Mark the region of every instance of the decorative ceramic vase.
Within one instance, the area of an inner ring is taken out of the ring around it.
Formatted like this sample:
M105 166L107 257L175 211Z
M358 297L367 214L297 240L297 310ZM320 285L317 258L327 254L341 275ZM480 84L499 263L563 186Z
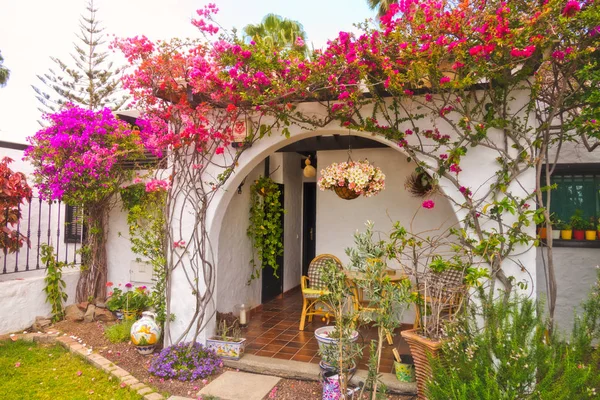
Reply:
M142 313L142 318L136 321L132 326L130 333L130 337L132 342L136 347L139 353L143 355L151 354L153 351L161 335L161 330L155 320L155 314L147 311Z
M206 340L206 347L212 350L220 357L225 359L238 360L244 355L245 349L245 345L246 339L244 338L237 339L226 337L224 341L223 338L217 337L213 337Z

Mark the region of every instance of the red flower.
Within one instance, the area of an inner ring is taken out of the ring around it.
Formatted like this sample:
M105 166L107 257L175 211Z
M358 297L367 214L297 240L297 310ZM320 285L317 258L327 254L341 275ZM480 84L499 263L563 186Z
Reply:
M106 283L106 287L112 287L114 285L112 281L111 283L110 281Z
M564 8L562 12L562 15L566 17L571 17L581 10L581 6L578 1L573 0L569 0L571 1L568 1Z
M422 206L423 208L430 209L434 208L435 204L434 201L430 200L425 200L424 202L423 200Z

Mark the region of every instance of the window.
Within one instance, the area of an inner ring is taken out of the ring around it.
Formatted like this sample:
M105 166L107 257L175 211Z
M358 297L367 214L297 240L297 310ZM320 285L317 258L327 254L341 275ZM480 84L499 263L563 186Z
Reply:
M65 205L65 243L81 243L82 239L85 234L85 230L83 227L82 219L83 217L83 211L82 207L77 206L73 206Z
M556 184L556 188L552 190L551 202L550 209L551 213L555 213L557 218L564 222L570 221L571 216L575 215L576 210L581 210L583 214L584 219L588 221L592 218L600 218L600 164L590 163L582 163L580 164L557 164L550 180L552 184ZM546 181L542 175L542 185ZM546 201L546 193L544 193L544 201Z

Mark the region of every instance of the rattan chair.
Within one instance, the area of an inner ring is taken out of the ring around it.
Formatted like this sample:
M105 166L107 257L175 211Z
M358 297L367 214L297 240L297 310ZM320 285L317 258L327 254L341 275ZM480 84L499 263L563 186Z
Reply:
M323 269L329 262L335 262L341 270L343 266L341 262L336 256L329 254L321 254L313 259L309 265L308 276L301 276L301 285L303 300L302 312L299 330L303 331L307 317L310 323L314 315L318 315L323 316L329 320L329 316L331 312L326 303L321 302L321 296L329 293L326 288L324 283L321 277Z
M463 283L464 277L464 271L460 270L449 270L439 273L427 271L428 276L426 278L430 284L426 291L424 284L419 284L418 291L425 304L431 302L432 298L436 298L438 302L442 305L442 311L448 320L452 320L461 307L465 296L468 291L468 287ZM420 311L420 307L416 304L416 313L413 328L416 329L421 327L421 320L422 316Z

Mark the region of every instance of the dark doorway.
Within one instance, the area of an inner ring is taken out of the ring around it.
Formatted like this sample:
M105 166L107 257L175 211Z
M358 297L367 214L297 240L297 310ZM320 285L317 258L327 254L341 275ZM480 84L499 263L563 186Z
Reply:
M283 255L277 257L277 263L278 267L277 272L278 277L274 275L274 269L270 266L265 266L262 271L262 293L261 297L262 303L272 300L283 293L284 256ZM280 194L279 199L282 205L284 204L284 184L278 184ZM282 229L282 234L281 239L283 243L284 236L284 214L282 213L280 221Z
M310 262L314 259L316 250L315 238L316 232L316 182L305 182L303 188L303 221L302 264L302 275L308 275L308 270Z

